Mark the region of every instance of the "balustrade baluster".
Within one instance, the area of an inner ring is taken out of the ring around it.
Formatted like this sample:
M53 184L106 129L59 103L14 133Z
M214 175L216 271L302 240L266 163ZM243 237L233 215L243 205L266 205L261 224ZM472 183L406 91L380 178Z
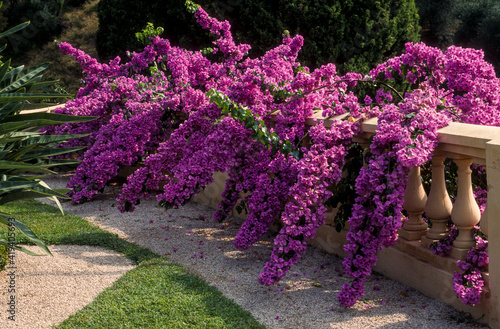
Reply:
M464 159L455 159L454 161L458 167L458 187L457 196L452 210L451 217L453 222L459 230L459 233L456 239L453 243L453 247L451 252L451 256L458 259L464 259L469 249L475 245L475 241L471 235L472 228L480 221L480 210L474 198L472 187L470 166L472 163L472 158L466 158Z
M414 167L410 169L408 176L408 183L405 192L403 207L408 212L408 220L404 223L402 228L398 233L400 237L411 241L416 240L420 240L422 236L426 234L428 226L426 222L421 218L427 201L427 196L422 184L420 172L420 167Z
M452 211L452 203L446 188L444 170L444 156L435 154L432 159L432 182L427 202L425 206L425 211L427 218L431 221L432 226L428 231L425 237L422 237L422 243L425 247L429 247L430 244L444 238L450 233L447 225Z

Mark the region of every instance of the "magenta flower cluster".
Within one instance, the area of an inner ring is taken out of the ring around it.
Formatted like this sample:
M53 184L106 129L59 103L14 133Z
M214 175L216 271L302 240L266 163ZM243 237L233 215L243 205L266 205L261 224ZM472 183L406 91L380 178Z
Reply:
M340 180L345 154L353 136L359 132L359 128L347 121L341 121L335 120L329 130L322 125L317 125L310 128L311 146L302 159L296 163L297 169L296 183L288 190L288 195L291 200L286 204L281 215L283 226L274 241L274 248L270 260L265 264L263 273L260 274L259 282L266 285L270 285L279 281L300 258L304 253L307 246L306 239L313 239L317 228L324 224L327 207L323 204L333 193L327 189Z
M378 117L378 126L376 134L370 147L370 154L367 159L368 166L362 168L356 183L356 193L359 195L355 201L352 216L349 220L350 230L347 235L347 243L344 248L348 255L344 260L343 265L346 273L354 278L353 282L344 285L343 289L339 294L339 302L346 306L352 306L360 296L364 294L363 286L366 278L371 274L371 268L376 265L377 258L376 253L384 247L394 245L397 240L397 231L402 225L402 207L409 168L421 165L430 159L433 150L437 145L437 129L447 125L448 118L436 109L440 101L433 97L433 91L429 90L416 89L413 93L407 94L404 100L396 106L392 103L381 103L382 112Z
M455 272L453 278L453 289L459 299L465 304L474 306L480 303L482 289L484 285L484 280L481 272L486 271L489 260L487 249L488 241L483 239L479 236L476 236L477 246L471 249L468 253L464 261L458 260L457 264L459 271Z
M452 225L446 237L429 245L429 249L435 254L441 256L446 256L450 254L453 241L457 238L459 232L456 226Z
M141 53L132 53L128 62L121 65L119 57L108 64L101 64L68 44L60 44L61 49L79 60L86 75L85 85L74 99L58 112L71 114L98 116L97 121L81 124L67 124L54 132L86 133L91 135L69 143L87 146L87 150L79 156L82 161L69 184L74 202L92 199L124 166L141 165L128 179L118 199L120 211L132 211L141 199L153 196L166 208L180 206L211 183L214 172L226 172L228 176L219 209L214 216L217 221L223 221L235 207L247 210L248 216L233 241L237 249L248 249L277 221L281 227L275 239L272 254L259 278L261 284L270 285L279 281L306 251L308 239L314 238L317 228L325 222L326 203L342 174L346 154L364 119L378 115L378 128L366 157L367 166L362 169L356 183L357 196L350 221L344 269L354 280L343 287L338 299L344 306L352 306L364 292L364 284L377 260L376 253L383 248L394 244L403 221L402 206L408 170L429 160L437 143L437 131L453 120L477 124L500 125L500 84L490 65L483 61L481 51L452 47L445 52L422 44L407 44L405 53L378 66L366 78L357 73L338 75L334 64L327 64L311 72L296 61L303 39L285 34L281 44L259 58L246 57L250 45L235 45L228 22L217 21L199 7L194 15L200 25L216 36L212 55L173 47L167 41L156 36ZM209 99L207 93L211 89L223 94L241 112L229 114ZM361 96L358 83L377 86ZM307 120L316 114L321 114L316 126L309 126Z
M477 225L472 232L477 245L469 250L465 260L457 260L457 266L459 270L454 273L452 287L458 298L465 304L473 306L480 303L481 295L484 285L484 280L481 272L487 272L487 267L489 260L487 249L488 245L488 241L479 234L480 230ZM450 234L445 238L430 245L430 251L441 256L447 256L451 251L452 245L458 234L458 230L453 224L450 229Z
M349 256L344 259L344 270L355 279L351 284L345 284L339 295L340 304L351 307L364 292L363 284L377 260L376 252L384 246L393 245L397 238L397 231L401 226L401 214L407 169L421 165L430 158L434 149L437 145L437 129L445 126L452 120L489 125L497 125L500 117L498 98L491 95L498 95L498 80L495 76L491 65L484 62L480 51L452 47L444 53L435 48L428 47L422 44L408 44L405 54L387 61L372 71L371 75L381 80L392 81L397 77L403 78L411 88L406 89L402 96L395 88L391 89L402 101L394 105L386 92L377 92L376 102L382 107L377 132L371 147L371 155L367 159L368 167L362 169L356 184L356 191L359 195L350 220L351 229L347 236L348 244L344 247ZM477 106L488 109L488 116L477 116L471 105L472 98ZM492 93L488 96L477 92L486 88ZM485 190L475 194L484 197ZM486 83L491 79L492 84Z

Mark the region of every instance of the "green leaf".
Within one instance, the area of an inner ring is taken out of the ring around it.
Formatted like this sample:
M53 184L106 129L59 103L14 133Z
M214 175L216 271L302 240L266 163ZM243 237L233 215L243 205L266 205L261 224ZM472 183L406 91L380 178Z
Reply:
M4 122L34 121L45 120L52 122L52 124L68 123L75 122L83 122L92 121L98 117L82 116L77 116L61 114L44 112L36 112L38 113L21 114L10 117L4 120ZM44 94L45 96L50 95L48 94Z
M27 27L30 23L29 21L22 23L2 33L0 33L0 39L4 38L23 29Z
M56 84L60 80L52 80L54 81L49 81L39 82L33 85L29 90L31 92L33 92ZM65 95L65 96L69 97L73 96L70 94ZM53 104L56 105L58 104Z
M407 119L411 119L415 117L416 115L416 113L414 112L410 112L412 113L408 113L407 116L406 114L404 118Z
M97 117L76 116L57 114L51 113L42 112L38 113L22 114L10 116L4 119L0 127L0 135L15 131L24 129L29 128L41 128L50 125L63 123L70 122L85 122L94 120Z
M0 204L2 204L13 201L17 201L16 196L24 196L23 192L29 191L34 192L41 197L53 196L65 199L70 198L61 192L66 192L66 189L54 190L50 189L46 183L42 181L38 180L36 181L6 181L0 182L0 194L8 193L0 198Z
M9 59L1 66L0 71L0 81L2 81L4 79L5 75L8 71L10 67L11 59Z
M32 182L39 181L47 176L48 175L35 176L37 175L7 175L8 178L7 181L23 181Z
M1 181L0 184L0 195L6 193L7 193L18 190L31 188L38 184L38 182L22 181Z
M28 122L14 122L10 123L1 123L0 126L0 135L5 135L12 132L24 129L30 127L30 123Z
M42 77L41 75L39 76L34 77L24 84L22 89L18 89L21 90L23 90L23 92L26 92L27 89L30 93L33 92L32 89L36 84L40 83ZM26 88L26 90L23 89Z
M25 199L45 198L50 197L52 200L52 195L48 195L47 193L44 193L36 191L26 190L27 191L23 191L11 193L5 196L0 198L0 205L2 205L6 203L20 200ZM64 192L67 193L69 189L65 189L57 190L55 189L50 191L56 191L59 194L63 194L60 192ZM69 199L69 197L65 196L65 199Z
M28 238L49 255L53 255L51 253L43 241L38 238L35 233L31 231L28 226L27 226L21 222L15 219L14 220L10 222L11 223L22 233L28 237ZM9 220L10 216L5 216L5 214L1 214L0 217L0 222L2 222L5 224L9 225L9 223L8 218Z
M279 138L277 134L273 133L272 133L270 137L271 139L271 144L275 145L279 145L280 138ZM286 143L285 144L286 146Z
M290 152L290 155L294 157L296 160L300 160L300 154L299 150L294 150L296 151Z
M19 251L23 252L32 256L46 256L44 255L37 254L23 247L16 245L13 246L9 244L6 240L2 239L0 239L0 245L3 245L7 247L12 248Z
M24 65L23 65L16 67L7 72L4 77L0 82L1 87L2 86L5 86L5 84L9 83L24 69Z
M90 134L80 134L76 135L40 135L28 138L19 143L19 147L23 147L32 144L43 145L56 142L58 143L72 139L80 138L88 136Z
M53 172L47 169L43 168L41 168L37 165L32 164L13 161L8 161L0 160L0 170L10 170L12 169L25 171L30 172L49 173L53 173Z
M289 141L285 141L283 144L283 150L285 153L286 154L291 153L293 149L293 145Z
M47 148L39 150L35 150L28 152L27 152L18 160L25 161L30 161L30 160L42 157L48 157L58 155L75 152L80 150L84 148L84 146L80 147L69 147L65 148L49 149Z
M46 93L48 94L40 93L1 93L0 96L0 103L21 102L28 100L37 100L47 98L62 98L67 97L67 95L56 93Z
M31 145L18 149L20 148L14 148L15 145L12 145L11 150L11 151L5 158L5 160L10 161L18 161L22 162L26 160L20 160L21 157L25 154L37 148L37 145L33 144L35 145Z
M31 69L24 72L24 74L19 74L19 76L15 76L13 81L8 84L8 85L1 89L0 88L0 93L3 93L21 88L21 87L34 78L48 67L48 63L45 63L38 65ZM39 80L43 77L39 76L38 78Z
M23 106L23 110L31 110L42 109L51 107L55 106L60 105L62 104L56 103L24 103ZM68 95L68 97L69 99L71 95Z
M66 189L59 190L57 189L51 189L45 182L41 181L37 181L38 184L31 188L34 191L43 194L47 196L54 196L59 198L68 199L70 198L64 194L59 192L60 191L66 191Z
M18 112L22 110L23 106L26 103L19 102L17 103L7 103L0 106L0 121L2 121L9 115L13 115Z
M42 167L46 167L63 166L71 165L80 163L81 162L77 160L57 159L45 159L41 160L38 160L40 161L36 164Z
M406 77L408 70L408 65L401 65L401 70L404 77Z

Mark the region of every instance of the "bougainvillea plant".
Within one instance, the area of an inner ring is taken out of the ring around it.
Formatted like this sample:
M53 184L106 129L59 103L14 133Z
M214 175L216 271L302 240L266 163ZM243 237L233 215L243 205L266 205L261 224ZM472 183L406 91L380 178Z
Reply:
M188 6L202 26L215 36L214 47L203 51L189 51L172 46L158 36L151 38L143 52L130 54L130 61L121 65L119 57L105 66L67 44L61 44L61 49L79 60L86 74L85 85L74 99L59 112L99 116L101 120L91 124L69 124L55 131L92 134L76 142L89 147L81 156L82 162L69 184L75 203L90 199L113 178L121 167L141 162L141 166L128 179L118 199L121 211L132 211L141 199L155 195L160 204L168 208L180 206L213 181L212 174L219 171L228 173L222 201L214 218L223 221L234 207L247 208L248 216L234 240L235 248L247 249L265 233L273 222L279 221L281 228L275 238L273 252L258 280L269 286L279 281L306 251L306 239L313 238L318 227L324 223L326 208L341 177L354 136L360 132L360 123L367 118L378 116L378 128L366 156L367 166L361 168L355 184L356 198L352 207L344 267L353 280L338 294L341 304L351 307L364 292L364 282L377 260L376 253L383 248L394 244L403 221L402 206L408 170L429 160L437 143L437 130L452 121L491 125L500 125L499 97L500 85L491 66L483 61L481 51L452 47L445 52L422 44L407 44L405 53L380 65L365 77L355 73L339 76L334 64L327 64L311 72L295 60L304 39L284 34L282 43L259 58L249 58L246 54L250 46L234 44L229 23L211 18L203 9L188 1ZM305 122L316 113L321 115L312 127Z

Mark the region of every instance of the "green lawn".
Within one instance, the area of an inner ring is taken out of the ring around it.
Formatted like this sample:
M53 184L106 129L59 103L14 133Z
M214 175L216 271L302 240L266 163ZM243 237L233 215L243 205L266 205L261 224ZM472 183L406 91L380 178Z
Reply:
M253 318L251 314L232 301L224 297L220 291L210 286L197 276L189 274L187 270L165 258L158 255L147 249L126 241L89 223L82 218L69 214L63 215L54 207L30 200L12 203L0 207L0 210L11 214L17 219L28 225L47 244L65 244L99 246L114 250L123 254L139 265L121 277L114 285L103 292L90 304L76 314L70 317L56 328L230 328L266 328ZM20 233L18 236L20 243L28 243L28 239L22 239ZM1 226L0 233L3 234L7 231Z

